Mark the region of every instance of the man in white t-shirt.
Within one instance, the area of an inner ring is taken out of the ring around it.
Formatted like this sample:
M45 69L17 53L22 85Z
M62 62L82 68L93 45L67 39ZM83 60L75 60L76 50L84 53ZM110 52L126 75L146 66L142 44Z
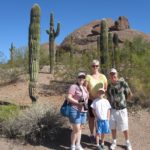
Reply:
M105 134L109 134L110 132L109 124L110 112L110 108L111 108L110 104L108 100L104 98L105 92L104 88L100 88L99 90L98 88L98 98L97 98L92 102L91 106L93 110L94 115L96 119L96 145L98 150L100 150L104 149L104 138ZM99 145L99 144L100 134L101 136L101 145Z

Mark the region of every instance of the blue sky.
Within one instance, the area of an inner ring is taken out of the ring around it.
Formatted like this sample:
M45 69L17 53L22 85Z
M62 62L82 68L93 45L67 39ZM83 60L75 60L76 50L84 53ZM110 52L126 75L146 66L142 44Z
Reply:
M45 31L49 28L49 23L50 13L54 11L55 24L56 28L57 22L61 22L61 30L60 35L55 39L58 44L62 42L65 37L72 32L82 26L92 21L104 18L112 18L113 20L117 20L119 16L126 16L130 23L130 28L141 31L145 33L150 34L150 1L148 0L0 0L0 51L4 53L6 59L9 59L9 49L12 42L13 42L16 48L20 48L28 45L28 31L30 16L30 11L32 7L35 3L38 3L41 9L41 44L48 42L48 36Z

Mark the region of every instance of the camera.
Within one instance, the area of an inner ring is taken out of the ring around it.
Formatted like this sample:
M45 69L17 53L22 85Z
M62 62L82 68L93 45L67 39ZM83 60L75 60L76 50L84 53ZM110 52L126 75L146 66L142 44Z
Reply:
M84 110L88 110L88 106L85 102L84 98L82 97L78 100L80 101L78 102L83 104Z

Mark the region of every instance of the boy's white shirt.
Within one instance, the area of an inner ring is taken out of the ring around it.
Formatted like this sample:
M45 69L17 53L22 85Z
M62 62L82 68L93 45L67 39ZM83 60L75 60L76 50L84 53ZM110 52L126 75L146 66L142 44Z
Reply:
M97 119L105 120L109 119L107 117L108 110L112 107L111 106L108 100L104 98L98 98L96 99L92 102L91 106L94 110L96 114Z

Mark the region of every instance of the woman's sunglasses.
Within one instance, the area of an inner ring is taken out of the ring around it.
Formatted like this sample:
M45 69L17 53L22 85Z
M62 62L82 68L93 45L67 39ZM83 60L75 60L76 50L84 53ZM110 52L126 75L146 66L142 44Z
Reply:
M85 76L80 76L77 78L81 79L85 79Z
M92 65L93 68L97 67L96 68L100 66L98 65Z

